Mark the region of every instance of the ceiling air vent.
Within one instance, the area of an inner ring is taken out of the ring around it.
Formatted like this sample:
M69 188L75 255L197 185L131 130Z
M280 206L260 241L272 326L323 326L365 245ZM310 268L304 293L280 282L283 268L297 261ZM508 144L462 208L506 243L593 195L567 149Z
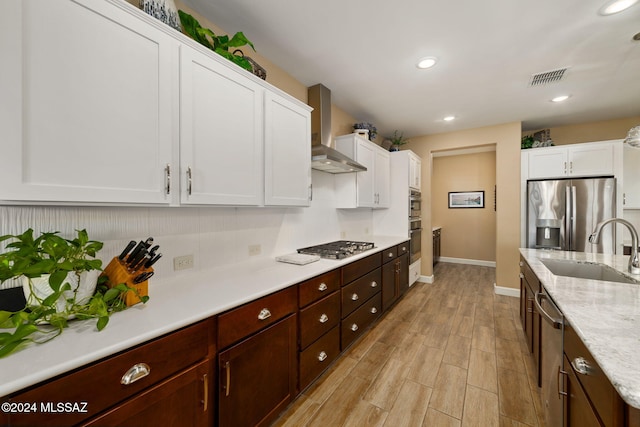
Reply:
M568 68L563 68L554 70L540 73L532 75L529 86L539 86L560 81L563 77Z

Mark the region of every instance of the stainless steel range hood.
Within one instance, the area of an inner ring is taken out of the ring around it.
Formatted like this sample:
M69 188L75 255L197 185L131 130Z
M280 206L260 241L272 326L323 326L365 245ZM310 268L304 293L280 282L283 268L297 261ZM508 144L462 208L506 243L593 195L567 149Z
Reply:
M329 89L321 84L318 84L308 88L308 104L315 109L311 112L312 152L312 168L333 174L366 171L366 167L360 164L336 150L330 147L331 139L331 93Z

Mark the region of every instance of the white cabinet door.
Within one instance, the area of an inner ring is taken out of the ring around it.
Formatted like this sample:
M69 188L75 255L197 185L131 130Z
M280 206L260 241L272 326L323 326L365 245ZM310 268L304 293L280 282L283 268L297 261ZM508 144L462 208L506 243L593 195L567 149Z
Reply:
M624 176L623 180L624 192L624 209L640 209L640 149L631 147L624 143L624 155L623 159L624 165Z
M180 132L181 204L255 205L262 205L263 191L263 107L264 89L252 80L232 71L228 67L192 48L181 45L180 52Z
M311 174L311 144L310 111L299 106L277 94L267 91L265 98L265 205L296 206L309 206L310 198Z
M590 143L575 144L557 147L528 149L528 179L537 179L567 177L579 177L611 175L615 175L616 155L615 143L607 141Z
M175 40L121 8L107 2L82 0L23 0L3 3L3 12L0 16L0 52L3 58L0 96L3 107L0 113L0 127L3 133L3 151L0 157L0 200L42 203L70 202L75 204L96 203L169 203L165 169L171 162L171 147L175 121L172 111L178 81L171 58L178 48Z
M380 208L388 208L390 204L390 155L388 151L381 148L376 149L375 160L375 207Z
M411 153L409 156L409 184L410 188L420 191L421 187L421 160L416 156Z
M613 145L609 144L577 144L569 148L568 154L569 168L569 174L573 176L585 176L608 175L614 173L614 154Z
M374 207L376 199L375 194L375 153L373 145L367 141L358 139L356 142L356 155L354 160L366 167L368 171L360 172L356 172L357 194L356 203L357 207Z
M529 179L554 178L567 176L568 167L568 159L567 148L557 147L552 148L539 148L528 150L529 158L528 156Z

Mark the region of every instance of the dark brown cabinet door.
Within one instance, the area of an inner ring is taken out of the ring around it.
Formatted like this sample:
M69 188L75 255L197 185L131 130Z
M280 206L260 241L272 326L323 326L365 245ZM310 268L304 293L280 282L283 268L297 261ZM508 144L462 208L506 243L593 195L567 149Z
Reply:
M403 255L399 256L397 261L399 265L399 270L398 274L399 282L400 295L403 295L409 288L409 256L407 252Z
M207 360L155 386L120 405L108 411L103 415L84 425L87 426L134 426L138 427L173 426L177 427L186 426L211 426L213 419L213 409L212 382L210 376L210 362Z
M383 311L387 311L399 297L399 290L396 281L396 273L397 267L395 262L390 262L383 265L382 270L382 307Z
M297 373L297 341L296 336L297 316L293 314L220 353L218 363L219 371L219 426L244 427L266 425L276 417L296 395Z
M567 393L565 397L565 427L601 427L601 424L579 382L569 362L565 356L564 361L564 371L567 372L566 379L566 385L565 389Z

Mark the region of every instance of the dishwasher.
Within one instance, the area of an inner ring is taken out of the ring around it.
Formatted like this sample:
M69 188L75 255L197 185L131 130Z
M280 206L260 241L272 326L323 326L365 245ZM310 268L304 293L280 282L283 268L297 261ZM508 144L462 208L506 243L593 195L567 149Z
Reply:
M563 422L564 395L566 394L560 384L563 364L563 349L564 319L562 313L542 287L540 292L536 292L535 297L536 307L542 318L540 335L541 357L541 393L546 426L553 427L561 427Z

